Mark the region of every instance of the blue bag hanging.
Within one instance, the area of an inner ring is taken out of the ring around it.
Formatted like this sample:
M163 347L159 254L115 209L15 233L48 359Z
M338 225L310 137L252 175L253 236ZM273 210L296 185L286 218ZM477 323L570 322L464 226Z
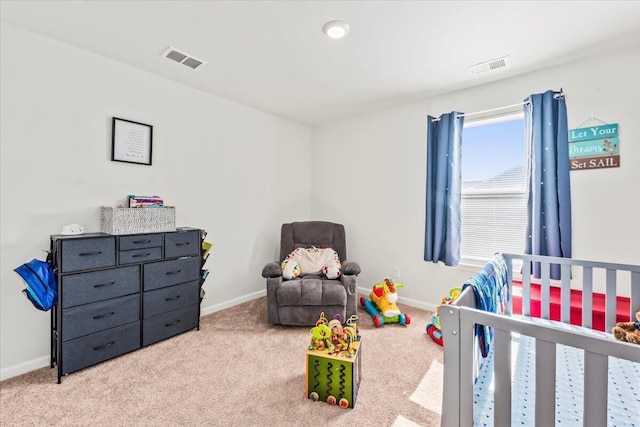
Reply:
M14 269L15 272L20 275L27 285L26 289L22 291L38 310L47 311L57 304L57 284L54 271L52 265L48 262L33 259L33 260Z

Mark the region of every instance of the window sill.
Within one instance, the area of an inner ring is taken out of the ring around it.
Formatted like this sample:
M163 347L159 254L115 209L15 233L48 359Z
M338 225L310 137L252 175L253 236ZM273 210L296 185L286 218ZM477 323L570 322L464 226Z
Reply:
M465 271L470 271L476 273L481 269L487 264L488 260L482 260L463 258L460 262L456 267L460 270ZM521 271L522 267L522 262L519 260L514 260L512 268L512 280L521 281L522 279ZM539 283L539 279L531 279L533 284L537 280Z

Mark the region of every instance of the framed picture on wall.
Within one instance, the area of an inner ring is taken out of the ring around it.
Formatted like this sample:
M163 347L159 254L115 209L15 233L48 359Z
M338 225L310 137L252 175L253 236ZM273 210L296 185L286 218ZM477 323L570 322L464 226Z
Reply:
M147 165L152 165L152 142L153 126L120 118L113 117L112 134L112 161L115 161L138 164Z

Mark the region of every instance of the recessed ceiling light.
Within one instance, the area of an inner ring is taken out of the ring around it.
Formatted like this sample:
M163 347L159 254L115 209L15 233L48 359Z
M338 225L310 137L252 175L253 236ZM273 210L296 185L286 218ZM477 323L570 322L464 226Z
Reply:
M334 20L326 23L323 27L323 32L330 38L335 39L339 39L345 37L349 32L350 28L348 24L342 21L338 20Z

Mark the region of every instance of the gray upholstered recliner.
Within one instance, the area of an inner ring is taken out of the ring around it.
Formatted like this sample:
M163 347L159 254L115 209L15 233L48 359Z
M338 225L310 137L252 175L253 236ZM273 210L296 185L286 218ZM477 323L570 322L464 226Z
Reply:
M336 314L340 314L342 323L357 312L357 276L361 271L358 263L346 260L346 243L344 225L320 221L284 223L281 228L280 261L268 263L261 272L267 281L268 323L275 324L304 326L315 325L322 311L328 319L334 318ZM307 248L312 246L319 248L332 248L337 252L342 265L342 274L336 279L329 279L323 275L303 275L292 280L283 280L281 262L295 249L301 247Z

